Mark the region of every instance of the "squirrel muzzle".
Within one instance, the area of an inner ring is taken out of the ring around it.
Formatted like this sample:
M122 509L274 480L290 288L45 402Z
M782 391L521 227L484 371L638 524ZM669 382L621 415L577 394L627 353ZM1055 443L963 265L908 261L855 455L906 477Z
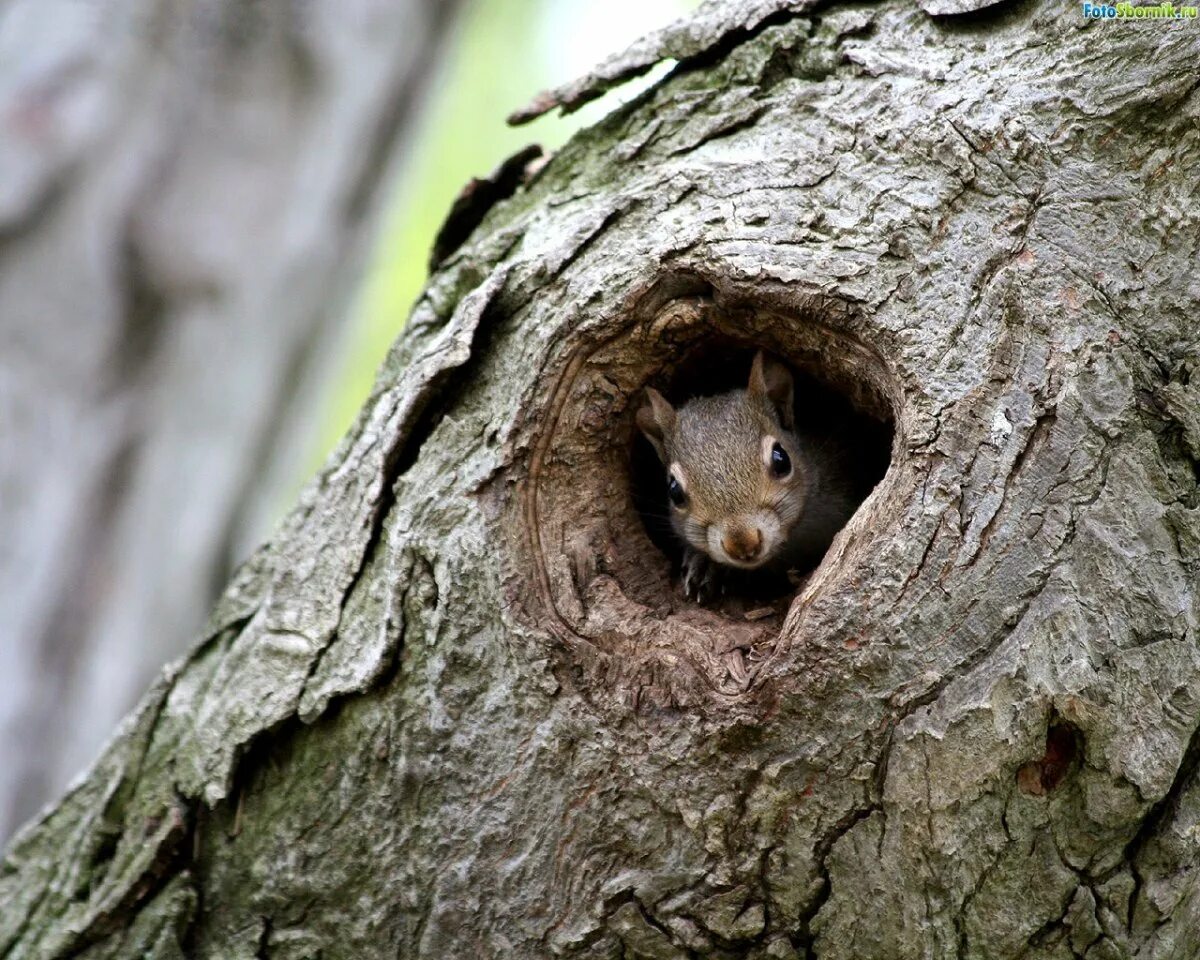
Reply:
M758 558L762 551L764 539L761 530L756 527L734 527L726 530L721 540L721 546L731 559L744 563L751 563Z

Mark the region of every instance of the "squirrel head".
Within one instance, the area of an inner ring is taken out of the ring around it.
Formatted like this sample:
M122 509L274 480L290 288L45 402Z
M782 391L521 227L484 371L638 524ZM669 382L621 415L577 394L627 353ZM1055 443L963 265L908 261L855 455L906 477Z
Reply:
M658 391L647 387L647 403L636 413L638 426L654 447L667 471L667 490L672 528L687 543L719 563L744 569L759 568L780 556L802 511L807 493L808 468L794 430L793 380L788 368L758 352L754 357L747 387L715 396L694 398L676 410Z

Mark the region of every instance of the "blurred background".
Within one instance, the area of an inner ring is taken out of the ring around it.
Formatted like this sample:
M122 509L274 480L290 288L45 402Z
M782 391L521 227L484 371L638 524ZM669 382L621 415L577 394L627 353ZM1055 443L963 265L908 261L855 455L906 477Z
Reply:
M542 89L571 79L649 31L689 11L693 0L9 0L0 5L0 843L83 771L162 666L188 650L231 571L263 541L352 421L423 283L431 241L459 189L532 141L551 149L653 80L630 86L573 115L510 130L503 118Z

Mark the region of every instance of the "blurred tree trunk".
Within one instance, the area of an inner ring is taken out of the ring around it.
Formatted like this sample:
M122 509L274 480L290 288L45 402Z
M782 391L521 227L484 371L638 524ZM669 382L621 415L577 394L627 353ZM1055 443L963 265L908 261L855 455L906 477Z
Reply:
M356 426L271 544L236 574L189 659L157 683L80 786L14 842L0 876L0 953L8 957L234 957L953 958L1194 958L1200 910L1200 647L1197 643L1200 501L1198 107L1194 23L1083 24L1078 9L1047 1L977 12L893 1L869 7L797 3L713 4L536 107L576 103L665 56L685 66L570 144L510 199L500 201L433 276ZM754 619L684 603L631 504L629 454L638 396L705 346L767 346L896 426L889 471L783 614Z
M186 649L231 569L267 535L277 503L301 468L319 400L347 324L341 322L411 109L445 27L450 5L433 0L269 2L123 0L113 3L16 0L0 12L0 532L0 838L81 770L162 663Z

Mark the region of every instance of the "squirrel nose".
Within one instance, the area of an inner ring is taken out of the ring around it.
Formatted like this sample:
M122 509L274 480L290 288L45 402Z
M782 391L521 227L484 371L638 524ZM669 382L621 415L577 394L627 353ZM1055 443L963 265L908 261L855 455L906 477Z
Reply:
M757 528L748 529L736 528L725 533L722 538L722 547L731 558L743 562L749 562L756 558L762 549L763 539L761 531Z

